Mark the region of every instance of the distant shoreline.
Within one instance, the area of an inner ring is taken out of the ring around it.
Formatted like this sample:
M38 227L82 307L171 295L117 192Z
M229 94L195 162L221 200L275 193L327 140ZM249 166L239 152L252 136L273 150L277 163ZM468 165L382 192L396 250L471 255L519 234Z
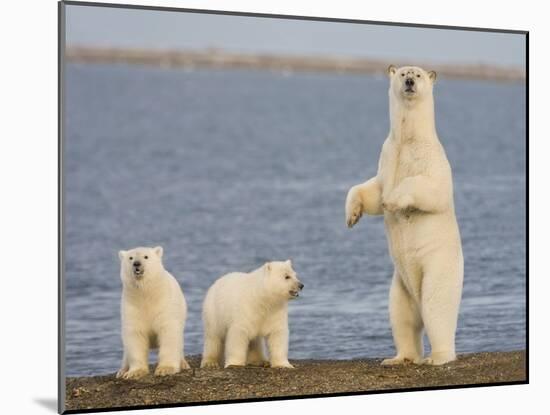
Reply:
M216 49L209 49L197 51L185 50L167 50L81 47L67 47L65 55L69 62L90 63L119 63L154 66L165 68L183 68L187 69L202 68L235 68L268 70L289 74L293 72L323 72L348 74L385 74L387 67L391 64L402 65L411 63L401 62L393 62L359 58L345 58L304 56L233 53ZM517 68L483 65L426 64L421 62L415 64L424 68L437 71L438 75L449 78L490 80L512 82L525 82L525 72Z
M509 352L488 352L460 355L457 361L441 366L431 366L410 364L398 366L380 366L381 359L329 360L290 360L296 369L278 369L251 367L213 370L199 368L200 356L194 356L187 359L193 369L169 377L156 377L151 374L139 380L132 381L116 379L114 375L87 377L69 377L66 381L66 410L77 410L185 403L240 400L276 397L283 397L364 392L397 389L423 388L459 385L510 383L526 383L526 351Z

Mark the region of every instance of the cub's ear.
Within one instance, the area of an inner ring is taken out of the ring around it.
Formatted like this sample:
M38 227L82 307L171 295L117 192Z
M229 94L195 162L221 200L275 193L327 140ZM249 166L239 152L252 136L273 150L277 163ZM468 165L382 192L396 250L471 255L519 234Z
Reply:
M121 249L118 253L119 258L121 261L126 257L127 251L122 250Z
M158 246L154 248L154 251L156 255L160 258L162 258L163 254L163 248L160 246Z
M394 75L396 73L397 69L398 68L394 65L390 65L387 69L387 73L390 77Z
M289 258L286 262L286 264L290 267L292 267L292 264L290 259Z
M270 262L266 262L264 265L265 271L268 273L272 272L271 271L271 264Z
M435 71L429 71L428 73L429 79L433 82L431 83L435 83L435 81L437 77L437 75Z

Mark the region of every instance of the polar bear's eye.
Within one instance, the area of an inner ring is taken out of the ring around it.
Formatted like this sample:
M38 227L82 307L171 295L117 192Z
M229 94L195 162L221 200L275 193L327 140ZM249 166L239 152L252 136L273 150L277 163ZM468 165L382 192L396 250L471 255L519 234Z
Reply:
M415 75L418 77L416 78L420 78L420 74Z
M402 77L406 75L404 74L403 72L401 75Z
M286 277L285 275L285 280L289 280L291 277L287 275Z
M130 262L132 259L133 261L133 257L129 257Z
M148 259L148 258L147 254L145 257L144 255L144 259Z

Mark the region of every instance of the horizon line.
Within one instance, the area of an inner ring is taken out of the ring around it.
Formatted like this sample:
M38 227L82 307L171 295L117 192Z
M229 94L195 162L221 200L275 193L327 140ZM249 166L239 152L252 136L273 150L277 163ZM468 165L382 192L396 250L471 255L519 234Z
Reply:
M207 67L212 68L235 68L269 70L287 73L298 72L325 72L367 74L385 74L389 64L403 65L405 60L327 55L302 54L261 52L251 53L235 52L216 47L198 48L153 48L89 46L75 44L66 47L65 56L68 61L83 63L121 63L154 66L166 68L175 68L182 67L188 69ZM445 77L459 79L473 79L515 82L526 80L526 73L522 68L515 65L508 65L481 63L432 63L424 61L414 65L434 70Z

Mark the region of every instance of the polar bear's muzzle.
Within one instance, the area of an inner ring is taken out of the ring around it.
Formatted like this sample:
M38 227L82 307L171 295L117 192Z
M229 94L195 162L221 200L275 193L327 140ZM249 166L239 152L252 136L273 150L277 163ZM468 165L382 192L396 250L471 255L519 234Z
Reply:
M406 94L412 94L416 92L415 86L415 82L413 78L409 77L407 77L404 83L405 84L405 88L404 90Z
M139 261L134 261L132 265L133 273L134 277L138 279L142 277L144 273L144 268L141 262Z
M292 298L296 298L299 297L299 292L303 289L304 285L300 281L297 285L296 289L292 290L289 291L289 293Z

